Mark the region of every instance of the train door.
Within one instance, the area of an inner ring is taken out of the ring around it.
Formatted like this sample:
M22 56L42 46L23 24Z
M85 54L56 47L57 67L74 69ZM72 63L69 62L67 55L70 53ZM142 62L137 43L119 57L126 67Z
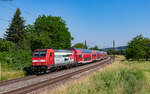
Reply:
M49 56L49 63L50 65L48 66L54 65L54 53L50 51Z
M53 60L54 62L53 58L53 55L51 51L50 53L50 60L51 64L54 64Z

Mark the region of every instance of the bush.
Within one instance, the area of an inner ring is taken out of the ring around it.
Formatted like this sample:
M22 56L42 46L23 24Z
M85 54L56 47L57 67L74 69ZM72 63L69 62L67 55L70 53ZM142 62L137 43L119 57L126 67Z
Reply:
M0 55L0 61L3 63L7 63L9 68L16 70L22 70L26 67L32 66L31 65L32 56L30 51L23 50L19 50L17 51L5 52L1 52Z
M15 47L15 44L9 41L2 39L0 39L0 49L1 53L3 51L9 51Z

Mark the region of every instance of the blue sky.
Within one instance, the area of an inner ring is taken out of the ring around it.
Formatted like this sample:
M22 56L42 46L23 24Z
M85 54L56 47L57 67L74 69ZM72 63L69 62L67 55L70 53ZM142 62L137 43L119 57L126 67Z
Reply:
M84 42L84 40L87 40L87 44L91 47L95 45L99 45L99 48L112 47L112 40L116 40L116 46L123 46L134 37L139 34L143 34L146 37L150 37L150 0L12 0L6 2L5 0L0 0L0 37L3 37L4 33L6 29L9 25L10 21L12 18L14 13L18 7L21 9L22 14L21 16L26 20L26 24L32 24L38 16L43 14L56 16L60 16L65 20L71 34L75 39L72 43L73 44L80 42Z

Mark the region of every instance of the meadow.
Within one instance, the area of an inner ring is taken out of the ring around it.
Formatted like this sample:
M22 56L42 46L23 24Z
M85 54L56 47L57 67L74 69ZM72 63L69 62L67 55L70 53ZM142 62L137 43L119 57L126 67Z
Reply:
M115 62L112 64L108 66L93 74L90 74L77 80L71 82L61 86L52 91L51 90L51 94L150 94L150 61L126 61L124 57L125 56L116 56ZM50 93L45 91L43 94L50 94Z
M20 70L12 70L11 67L10 69L6 63L1 63L0 61L0 81L8 80L17 78L24 77L26 73L24 71Z

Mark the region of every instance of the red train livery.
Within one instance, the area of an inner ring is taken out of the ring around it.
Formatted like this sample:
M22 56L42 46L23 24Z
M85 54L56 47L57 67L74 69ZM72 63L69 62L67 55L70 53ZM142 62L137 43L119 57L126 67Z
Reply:
M49 49L38 49L34 50L33 56L32 59L32 71L37 73L38 72L45 72L53 68L56 68L64 66L76 65L85 63L89 63L93 61L99 60L107 58L107 53L102 51L97 51L85 49L74 49L76 48L69 50L55 50L51 48Z

